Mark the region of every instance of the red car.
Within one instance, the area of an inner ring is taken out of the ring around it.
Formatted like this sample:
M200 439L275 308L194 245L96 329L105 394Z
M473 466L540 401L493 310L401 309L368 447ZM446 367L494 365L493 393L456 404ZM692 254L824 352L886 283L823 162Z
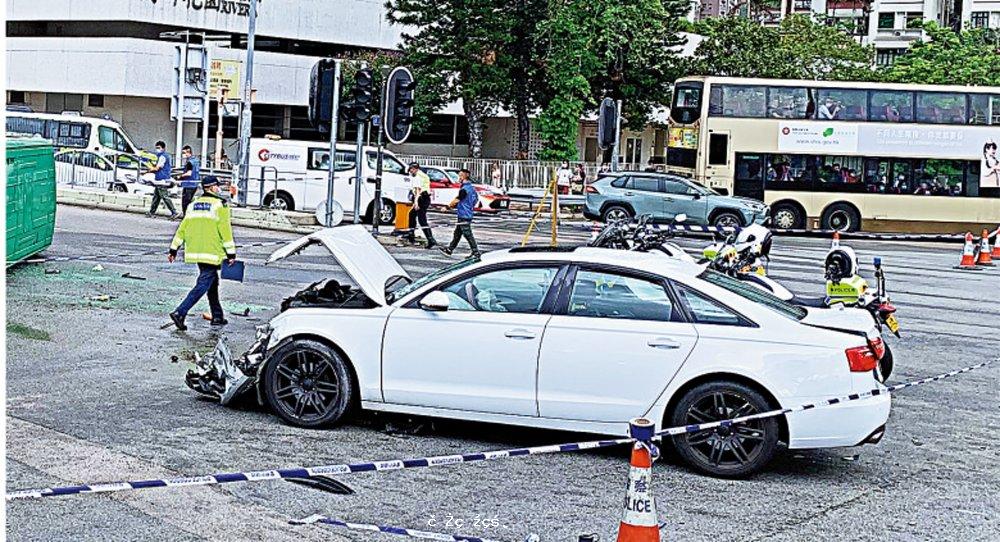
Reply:
M446 206L456 197L461 184L458 178L459 169L435 166L422 166L421 169L430 177L431 197L431 204L437 206ZM479 212L499 212L509 209L510 199L501 189L481 182L473 181L479 200L475 210Z

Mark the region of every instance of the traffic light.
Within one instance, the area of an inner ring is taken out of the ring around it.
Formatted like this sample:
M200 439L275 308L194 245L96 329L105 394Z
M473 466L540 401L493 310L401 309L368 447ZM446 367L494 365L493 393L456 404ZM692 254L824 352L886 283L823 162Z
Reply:
M335 83L335 62L331 59L323 59L315 64L311 72L308 117L311 125L323 132L329 132L332 115L332 106Z
M373 87L373 81L372 71L368 68L362 68L356 72L354 78L355 84L351 91L351 114L353 120L359 123L367 122L370 118L372 113L373 97L372 89Z
M602 149L607 149L616 145L618 137L617 129L618 127L618 111L615 102L607 96L600 104L598 119L598 146Z
M413 120L414 98L414 91L416 83L411 72L406 67L396 67L390 74L387 80L382 123L387 139L394 144L401 144L408 138Z

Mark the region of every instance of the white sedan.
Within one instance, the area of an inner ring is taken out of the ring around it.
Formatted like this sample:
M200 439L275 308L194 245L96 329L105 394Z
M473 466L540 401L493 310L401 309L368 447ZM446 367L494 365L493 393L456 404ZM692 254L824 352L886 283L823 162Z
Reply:
M191 387L227 400L255 386L268 405L288 423L309 428L336 423L354 408L622 436L630 418L645 416L664 426L677 426L736 417L880 388L877 363L884 346L868 312L854 309L803 309L698 265L655 254L588 248L569 250L509 249L462 261L414 281L362 226L345 226L312 233L276 251L268 261L283 259L314 243L326 247L361 289L331 281L310 287L284 302L281 313L259 331L258 342L239 362L219 359L188 376ZM681 457L695 469L718 476L742 476L764 467L781 444L793 449L853 446L880 440L890 411L888 393L872 398L675 437L673 443Z

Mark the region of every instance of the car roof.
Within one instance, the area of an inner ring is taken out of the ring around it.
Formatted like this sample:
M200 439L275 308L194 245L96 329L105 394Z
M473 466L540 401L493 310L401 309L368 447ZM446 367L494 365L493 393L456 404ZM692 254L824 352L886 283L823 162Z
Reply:
M508 249L490 252L483 255L481 259L484 264L514 262L551 261L599 264L631 268L666 276L686 276L695 277L703 271L701 265L669 257L657 252L643 252L593 247L559 248L554 249L546 247L531 248L530 250L518 249Z

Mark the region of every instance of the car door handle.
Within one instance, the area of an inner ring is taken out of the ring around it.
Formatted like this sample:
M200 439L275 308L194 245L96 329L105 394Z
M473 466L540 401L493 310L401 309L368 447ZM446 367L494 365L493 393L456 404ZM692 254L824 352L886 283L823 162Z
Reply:
M649 347L661 349L677 349L681 347L681 345L679 342L672 339L661 337L657 337L659 338L652 339L647 342L647 344Z
M633 192L627 191L623 194L626 196L632 196L634 195Z
M520 328L516 328L506 331L504 334L507 338L523 340L528 340L536 338L536 334L528 330Z

